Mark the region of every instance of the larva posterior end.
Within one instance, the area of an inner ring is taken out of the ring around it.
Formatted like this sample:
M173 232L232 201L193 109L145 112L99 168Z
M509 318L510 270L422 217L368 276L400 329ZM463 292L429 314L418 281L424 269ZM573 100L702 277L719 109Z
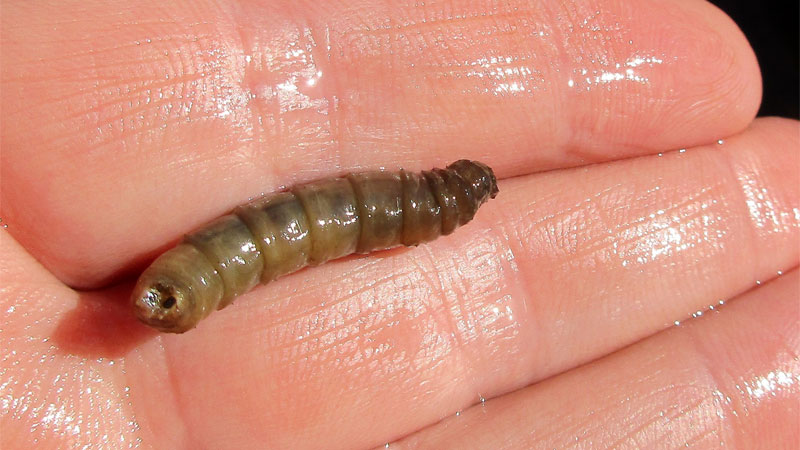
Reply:
M187 323L185 310L187 306L187 301L184 295L179 290L172 286L160 283L155 283L144 286L138 284L132 296L132 301L137 318L147 325L163 332L182 333L193 327L194 323Z
M131 300L134 311L140 321L163 332L182 333L195 327L199 321L218 307L223 296L224 288L222 280L205 255L192 244L182 243L160 255L141 275L133 291Z

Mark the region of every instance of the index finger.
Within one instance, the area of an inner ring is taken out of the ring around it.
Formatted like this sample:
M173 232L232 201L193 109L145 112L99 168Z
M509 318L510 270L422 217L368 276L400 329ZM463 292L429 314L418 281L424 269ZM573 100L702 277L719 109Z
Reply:
M542 2L350 3L273 1L192 5L182 2L128 5L37 6L37 14L28 14L26 4L8 5L3 14L2 214L15 237L61 280L78 287L97 286L138 265L186 231L263 191L344 171L378 167L420 169L462 158L486 161L503 177L630 156L711 141L743 129L754 115L761 94L758 71L751 49L730 19L704 2Z

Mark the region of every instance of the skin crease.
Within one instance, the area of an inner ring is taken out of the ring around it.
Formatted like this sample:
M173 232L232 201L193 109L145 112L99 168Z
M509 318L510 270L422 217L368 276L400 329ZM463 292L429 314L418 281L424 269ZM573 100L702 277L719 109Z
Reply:
M95 288L131 275L187 232L260 194L319 178L380 167L418 171L457 159L488 160L501 178L702 144L743 130L755 114L760 98L760 80L753 53L733 23L707 4L693 0L680 2L541 2L494 5L490 2L431 2L414 7L415 2L173 2L153 8L150 3L58 2L33 6L20 1L4 8L3 91L3 119L0 130L4 146L15 149L3 160L3 218L17 229L15 237L58 277L74 287ZM126 189L105 189L111 179Z
M702 1L622 2L379 2L140 3L4 4L2 18L1 208L0 309L0 447L209 448L368 448L406 438L397 446L439 448L466 442L554 445L638 446L656 432L699 448L797 448L798 396L797 277L800 206L797 122L779 119L752 120L761 96L757 64L746 42L731 20ZM141 266L185 232L266 190L365 168L420 170L462 157L484 161L497 171L501 193L458 233L423 246L330 263L257 288L186 335L164 337L138 324L126 307L132 284L120 275ZM673 323L737 295L715 316L672 329ZM542 408L533 426L524 409ZM473 425L448 438L462 420ZM659 420L658 410L681 420ZM485 409L467 409L487 398Z
M798 441L796 396L799 390L797 372L800 367L797 351L800 329L796 320L785 320L800 315L798 270L794 270L782 278L741 296L729 304L707 311L703 316L639 342L635 345L552 379L476 405L391 446L398 449L419 448L484 448L503 449L528 448L533 441L536 448L601 447L632 448L790 448L789 443ZM683 361L681 365L665 365L664 360ZM604 415L604 420L598 423L596 415ZM675 433L676 424L683 431Z

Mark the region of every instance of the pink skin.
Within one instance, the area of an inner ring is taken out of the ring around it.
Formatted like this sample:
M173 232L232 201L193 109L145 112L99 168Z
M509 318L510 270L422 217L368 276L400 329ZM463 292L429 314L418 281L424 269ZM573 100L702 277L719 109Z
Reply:
M362 2L122 3L90 2L3 5L2 23L2 118L2 257L0 261L0 448L83 446L161 448L362 448L400 440L398 446L437 448L556 446L645 446L653 442L704 447L796 447L800 376L796 270L800 229L798 123L779 119L752 120L760 99L760 78L753 53L733 22L705 2L624 2ZM190 229L263 191L324 176L371 167L424 169L463 157L487 162L501 178L499 196L480 210L473 224L428 245L329 263L257 288L183 336L163 336L136 323L127 307L131 274ZM718 314L684 322L713 304Z
M702 318L658 334L623 350L553 378L473 406L397 443L395 448L482 448L503 449L528 448L531 441L543 448L686 448L726 448L763 449L795 448L800 436L797 419L798 369L797 345L800 339L798 291L799 273L795 270L780 279L741 296L729 304L705 312Z

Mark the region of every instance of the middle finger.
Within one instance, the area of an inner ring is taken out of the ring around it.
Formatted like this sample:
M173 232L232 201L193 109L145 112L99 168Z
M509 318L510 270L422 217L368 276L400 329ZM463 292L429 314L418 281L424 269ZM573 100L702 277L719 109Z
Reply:
M796 124L777 120L763 120L743 134L718 145L604 165L518 178L500 183L502 194L460 232L410 251L395 251L335 262L285 278L244 295L234 305L209 317L195 330L180 336L163 336L140 347L138 360L163 362L163 366L126 366L141 392L159 392L174 401L198 439L217 449L225 446L231 433L291 448L316 447L355 438L354 446L373 445L398 438L478 400L506 392L598 357L655 332L708 305L708 299L729 298L797 261L798 194L792 169L798 166ZM155 382L169 377L151 375L153 370L181 374L180 383L164 385ZM140 411L140 420L158 420L151 411Z

